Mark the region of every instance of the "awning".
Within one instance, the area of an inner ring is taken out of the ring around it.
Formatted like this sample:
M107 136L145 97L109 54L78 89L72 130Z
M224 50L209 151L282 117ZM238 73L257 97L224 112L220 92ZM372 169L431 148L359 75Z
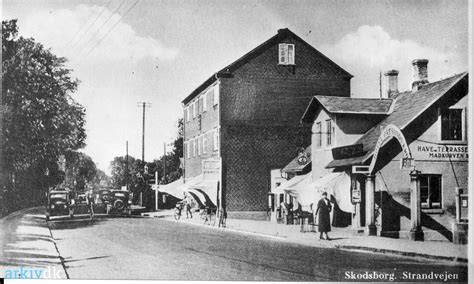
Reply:
M307 209L312 207L310 205L316 205L321 197L323 192L327 192L329 195L333 195L339 207L342 211L349 212L353 212L353 206L351 202L350 191L351 181L350 176L343 172L336 172L327 174L314 182L305 183L301 183L293 188L291 189L285 189L285 192L295 197L299 203L300 203L304 210L311 211Z
M181 178L177 180L168 184L158 187L158 191L166 193L175 197L179 199L183 199L183 192L184 192L182 188L183 184L183 178Z
M304 175L298 175L284 182L279 186L274 189L271 193L277 194L281 194L285 193L285 190L290 190L294 188L302 183L307 183L311 181L311 174L308 174Z
M203 180L203 175L200 175L193 178L182 186L182 191L188 192L192 195L196 202L198 202L200 206L204 205L213 206L217 206L217 194L218 180Z

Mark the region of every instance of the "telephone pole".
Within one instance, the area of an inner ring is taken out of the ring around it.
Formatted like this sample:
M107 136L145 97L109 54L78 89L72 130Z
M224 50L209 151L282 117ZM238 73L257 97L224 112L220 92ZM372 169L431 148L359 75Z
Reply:
M139 102L137 106L142 107L143 111L142 126L142 162L145 162L145 108L147 107L151 107L151 103L143 102Z
M126 142L126 153L125 174L125 178L127 192L128 190L128 139Z

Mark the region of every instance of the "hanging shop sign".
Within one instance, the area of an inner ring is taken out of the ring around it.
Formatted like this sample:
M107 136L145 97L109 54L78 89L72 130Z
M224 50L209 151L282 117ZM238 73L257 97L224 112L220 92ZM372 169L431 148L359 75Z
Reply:
M400 169L405 170L413 170L415 166L415 159L411 158L402 158L400 161Z

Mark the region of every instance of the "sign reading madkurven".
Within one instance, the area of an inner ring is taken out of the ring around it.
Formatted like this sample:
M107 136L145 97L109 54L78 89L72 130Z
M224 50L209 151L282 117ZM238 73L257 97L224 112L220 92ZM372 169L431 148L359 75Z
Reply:
M459 161L468 161L468 145L436 145L425 143L427 144L419 144L415 146L417 147L412 148L413 153L417 160L441 160L446 161L444 160Z

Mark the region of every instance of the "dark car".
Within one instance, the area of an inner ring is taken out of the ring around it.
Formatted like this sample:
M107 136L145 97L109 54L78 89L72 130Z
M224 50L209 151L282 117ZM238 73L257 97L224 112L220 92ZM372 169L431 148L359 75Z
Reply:
M128 191L122 190L111 190L109 196L109 198L106 211L107 209L107 214L114 213L118 213L120 214L125 213L129 215L131 214L130 207L131 203L130 198L130 194Z
M107 189L99 189L98 192L98 198L97 203L108 204L110 203L111 197L111 190Z
M53 190L48 193L48 202L46 210L46 220L49 220L51 216L69 215L71 218L74 217L74 198L72 198L70 191L66 190Z

